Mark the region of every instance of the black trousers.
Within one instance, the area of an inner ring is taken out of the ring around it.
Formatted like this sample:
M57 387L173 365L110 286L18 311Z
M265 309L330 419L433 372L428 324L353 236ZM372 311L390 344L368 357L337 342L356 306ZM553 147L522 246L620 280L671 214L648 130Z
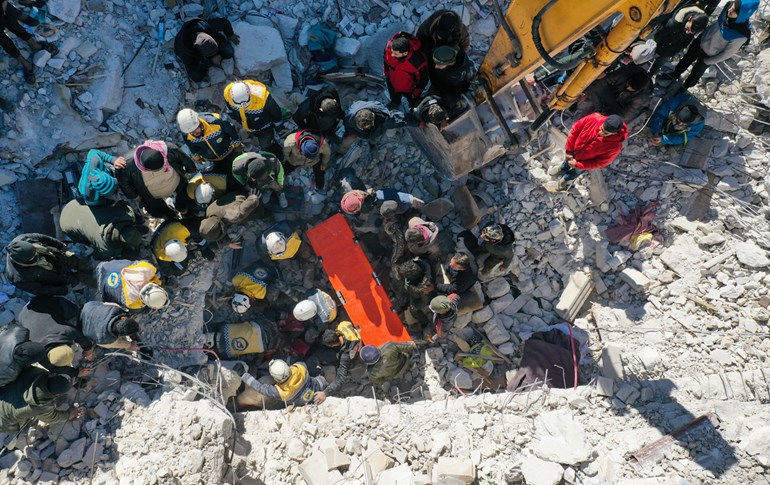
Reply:
M12 33L21 40L27 41L32 38L31 34L24 29L19 22L20 11L8 3L5 15L0 12L0 47L13 58L20 57L20 51L4 31L7 30Z
M695 86L708 68L704 61L706 55L702 50L700 46L700 35L691 43L687 51L675 68L672 74L674 78L679 78L689 66L693 65L691 72L683 84L685 89Z

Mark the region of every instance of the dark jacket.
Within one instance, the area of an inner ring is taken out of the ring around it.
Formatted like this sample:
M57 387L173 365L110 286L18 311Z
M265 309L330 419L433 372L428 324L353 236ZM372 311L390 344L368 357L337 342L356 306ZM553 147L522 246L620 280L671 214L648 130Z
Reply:
M436 69L434 65L430 67L430 78L431 84L430 93L435 94L443 98L447 104L453 105L461 95L469 90L476 75L477 70L472 60L461 50L457 56L454 64L443 69Z
M444 101L440 96L430 95L422 99L418 105L413 109L412 113L419 123L426 124L431 123L428 113L430 106L437 104L443 107L448 114L450 110L449 110Z
M333 381L324 391L327 395L336 395L350 380L349 371L353 362L353 358L360 345L360 342L355 342L345 339L343 344L338 352L339 363L337 367L336 375Z
M435 12L420 25L417 31L416 35L419 39L426 54L430 55L433 49L439 46L446 45L459 48L464 51L467 51L470 45L470 37L467 27L463 24L460 16L455 11L443 9Z
M198 18L187 21L183 24L175 38L174 45L175 54L182 60L189 77L194 81L200 81L206 74L208 68L212 65L210 61L200 54L194 47L195 38L199 32L205 32L214 38L218 43L225 40L225 37L231 37L234 33L231 23L226 18L213 18L206 20Z
M119 305L94 301L90 301L85 304L80 313L80 318L83 334L90 339L96 344L100 345L107 344L112 344L119 338L112 331L112 326L115 321L123 316L128 315Z
M618 115L625 121L629 121L636 117L644 106L648 103L651 95L651 87L649 81L645 87L634 91L627 91L626 88L631 75L646 72L643 68L634 64L629 64L592 83L586 91L586 96L594 105L594 111L607 115Z
M383 68L383 72L389 92L404 94L408 96L419 97L429 80L427 54L422 48L420 40L416 37L406 32L398 32L388 43L385 50ZM393 40L400 37L406 38L410 44L410 52L405 58L397 59L393 56L390 48Z
M203 133L198 138L189 133L185 137L185 143L192 153L192 159L199 163L210 162L216 164L225 162L234 149L242 145L237 129L229 122L228 118L217 113L199 113L199 119L203 128ZM223 167L229 171L231 167Z
M299 128L315 131L327 137L333 137L338 123L342 118L343 112L339 94L335 88L326 86L321 89L310 94L298 107L292 118ZM339 107L339 112L336 116L320 112L321 102L327 98L332 98L336 100Z
M24 241L35 245L39 257L51 265L51 270L36 264L24 265L14 262L8 254L6 260L6 275L9 282L21 290L38 295L66 295L69 291L68 286L76 279L71 271L77 264L77 260L73 253L69 255L66 244L52 237L37 233L20 234L10 242L7 248L12 248L15 243Z
M369 379L372 384L378 386L382 385L386 381L398 377L404 372L416 347L410 342L386 342L380 349L381 356L379 361L369 367Z
M380 103L372 102L365 102L357 101L348 112L345 118L345 125L348 131L356 133L357 136L364 139L375 139L381 136L388 130L404 126L406 123L403 114L399 111L390 111L385 106ZM375 117L374 126L368 130L362 130L357 126L354 118L356 113L361 109L369 109L374 113Z
M700 133L705 125L705 120L703 116L698 116L689 124L681 124L677 122L679 113L685 106L696 108L701 113L705 111L704 107L691 95L685 92L677 95L661 104L653 114L649 122L649 128L652 133L661 137L661 143L664 145L674 145L685 144Z
M28 366L16 360L15 351L17 345L29 341L29 330L16 324L10 324L0 328L0 386L3 386L15 380L17 376Z
M529 391L541 388L544 381L548 379L548 387L559 388L572 388L575 384L574 361L580 362L581 356L578 342L574 342L575 353L573 356L573 345L569 336L559 330L555 329L547 332L540 332L534 333L524 346L523 355L516 374L508 381L507 390L512 392L518 389Z
M695 7L686 7L678 10L654 35L654 39L657 44L656 50L656 54L661 57L673 57L687 47L695 37L697 33L687 34L685 31L685 26L690 19L703 11Z
M125 196L130 199L139 197L143 200L154 200L155 198L148 190L143 180L142 174L140 170L136 165L134 157L135 149L123 155L126 161L126 167L120 170L116 170L116 173L120 187ZM166 143L168 150L168 161L170 166L179 175L181 183L186 187L187 181L186 174L192 174L196 172L197 168L194 162L177 146L171 143Z
M14 432L31 420L39 420L51 424L68 420L68 411L57 411L57 397L47 391L41 381L47 381L48 372L38 368L29 368L22 373L16 381L0 388L0 432Z
M121 232L130 227L143 225L140 217L126 201L118 201L115 205L99 206L90 206L76 199L74 199L65 205L61 212L60 223L62 231L74 242L91 245L94 249L93 258L99 260L106 260L121 257L127 245L121 238Z
M93 342L80 331L79 324L80 309L72 302L62 297L50 296L36 296L20 312L17 319L20 325L29 330L29 340L42 344L48 349L61 345L79 344L86 351L93 347Z
M255 189L264 190L281 191L284 183L284 170L280 160L274 154L265 151L261 151L256 154L253 152L242 154L233 161L232 174L235 179L242 184ZM254 172L254 167L263 167L250 176L249 171Z
M447 270L447 275L450 281L448 284L437 284L436 288L438 292L447 295L453 293L461 294L464 293L473 287L477 280L477 270L471 262L471 267L466 270L456 270L450 266Z

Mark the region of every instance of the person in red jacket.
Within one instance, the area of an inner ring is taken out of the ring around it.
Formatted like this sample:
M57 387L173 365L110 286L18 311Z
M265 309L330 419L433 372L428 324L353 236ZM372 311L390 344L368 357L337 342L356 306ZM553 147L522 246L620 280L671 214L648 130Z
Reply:
M565 146L566 159L561 166L559 174L563 175L562 179L564 183L574 180L584 171L597 169L605 167L614 161L623 148L623 142L628 138L628 131L626 123L617 115L606 116L599 113L593 113L578 120L573 126L568 136Z
M421 94L428 82L428 64L427 59L421 48L421 42L417 37L405 32L398 32L387 44L385 49L383 70L390 98L389 108L393 109L398 107L404 95L407 99L410 107L414 107L417 103Z

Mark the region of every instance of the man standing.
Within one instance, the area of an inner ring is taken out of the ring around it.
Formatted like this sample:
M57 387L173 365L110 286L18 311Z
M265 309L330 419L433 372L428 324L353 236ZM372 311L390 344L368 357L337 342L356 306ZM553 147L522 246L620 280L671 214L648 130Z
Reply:
M221 66L222 60L232 58L234 54L233 44L240 44L240 39L234 32L231 24L226 18L213 18L206 20L198 18L185 22L176 36L174 44L174 50L176 54L183 62L189 78L195 82L201 82L207 74L209 68L213 66Z
M301 130L311 130L319 133L327 138L334 138L338 124L343 118L343 112L339 95L336 89L330 86L326 86L321 89L310 94L298 107L292 118L293 120Z
M416 34L426 52L430 52L437 47L442 46L448 46L467 51L470 46L470 39L468 28L463 24L460 16L452 10L442 9L434 13L425 20L419 27Z
M690 45L694 38L704 30L708 24L708 16L700 8L693 6L679 8L654 35L654 39L657 45L655 52L657 57L653 63L649 71L650 76L654 76L668 61Z
M251 80L230 83L224 90L224 98L227 104L229 117L235 120L251 135L256 138L261 150L269 152L276 156L280 156L282 152L280 146L275 139L276 132L280 130L282 125L282 115L281 108L269 92L263 83Z
M654 145L680 145L685 144L700 133L705 125L704 109L693 96L685 92L677 95L661 104L652 115L648 127L653 135L651 142Z
M476 67L472 61L465 52L455 47L441 46L433 50L432 55L433 63L429 71L431 86L429 93L440 97L451 110L463 94L469 90L476 75Z
M239 149L242 145L239 134L233 125L224 117L217 113L199 113L191 109L185 108L176 115L180 131L185 135L185 143L192 154L192 159L199 164L212 164L215 172L227 174L228 180L228 191L240 185L232 177L232 165L233 161L239 153Z
M39 42L35 40L31 34L24 29L18 21L23 19L23 14L17 9L7 0L2 0L0 3L0 47L8 54L22 64L24 71L24 76L26 81L31 84L35 83L34 67L22 54L7 34L6 31L10 32L20 39L28 43L31 48L36 51L44 49L55 55L59 50L49 42Z
M593 113L577 121L570 130L565 147L565 160L556 173L562 175L562 183L566 183L575 179L584 171L598 169L605 167L612 163L622 150L624 141L628 138L628 130L625 122L617 115L606 116L599 113Z
M421 47L421 42L414 36L405 32L399 32L390 40L386 46L384 57L383 71L390 99L388 108L397 109L401 103L401 99L404 95L412 108L419 102L419 98L429 79L427 58Z

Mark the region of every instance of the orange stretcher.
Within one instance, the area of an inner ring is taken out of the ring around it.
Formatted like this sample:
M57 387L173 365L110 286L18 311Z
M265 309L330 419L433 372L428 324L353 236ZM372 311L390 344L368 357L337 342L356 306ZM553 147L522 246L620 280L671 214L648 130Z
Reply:
M353 324L358 327L364 344L380 346L390 341L399 342L410 342L411 338L398 315L392 309L392 305L385 289L379 282L369 260L364 253L344 216L337 214L306 231L306 235L317 256L319 256L330 281Z

